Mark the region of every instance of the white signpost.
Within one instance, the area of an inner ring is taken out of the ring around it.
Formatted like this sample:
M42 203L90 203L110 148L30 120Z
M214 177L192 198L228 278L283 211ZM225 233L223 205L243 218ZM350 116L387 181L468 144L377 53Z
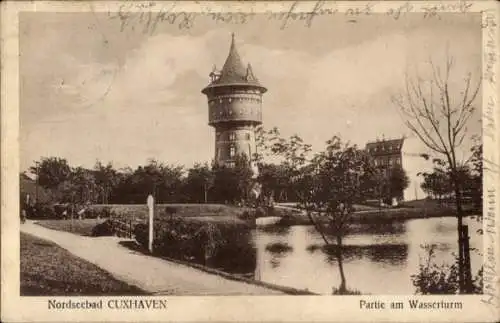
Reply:
M154 206L154 199L152 195L149 195L147 199L147 204L149 211L149 242L148 247L151 254L153 251L153 226Z

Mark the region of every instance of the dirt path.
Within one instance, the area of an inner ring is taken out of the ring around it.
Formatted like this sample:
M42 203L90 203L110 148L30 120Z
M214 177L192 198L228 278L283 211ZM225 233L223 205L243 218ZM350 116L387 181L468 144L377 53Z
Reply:
M66 232L44 228L29 221L21 225L21 231L53 242L77 256L92 263L109 272L118 279L138 287L148 292L159 294L188 295L263 295L284 294L278 291L259 286L231 280L186 266L170 262L133 251L119 244L124 239L115 237L85 237Z

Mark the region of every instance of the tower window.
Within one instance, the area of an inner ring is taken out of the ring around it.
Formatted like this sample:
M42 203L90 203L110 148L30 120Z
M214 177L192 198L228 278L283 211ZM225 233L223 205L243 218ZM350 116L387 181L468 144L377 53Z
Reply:
M236 137L235 133L230 133L229 136L229 140L233 141L237 138Z
M235 155L235 148L236 147L232 146L229 151L230 158L233 158Z

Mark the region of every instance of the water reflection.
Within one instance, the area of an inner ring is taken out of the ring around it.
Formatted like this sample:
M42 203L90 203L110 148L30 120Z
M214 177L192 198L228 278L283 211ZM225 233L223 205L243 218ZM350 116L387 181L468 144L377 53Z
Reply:
M396 265L404 262L408 255L408 246L405 244L384 244L380 245L362 245L358 246L352 245L344 245L342 249L342 258L347 261L357 259L368 258L370 261ZM307 251L310 253L320 251L327 256L326 260L330 263L337 263L337 245L331 245L327 246L323 245L313 244L307 247Z
M257 249L250 242L245 246L233 246L235 247L228 246L221 248L212 256L207 258L204 265L224 271L229 273L247 275L255 272L257 264Z
M410 277L417 272L419 264L425 258L426 252L421 246L435 244L436 264L451 263L457 250L456 218L433 218L394 222L393 223L353 225L348 235L344 236L342 253L348 288L358 290L366 294L412 294L415 290ZM324 242L314 227L301 225L289 227L273 225L259 227L253 230L250 235L243 235L239 240L238 246L231 246L217 252L215 256L209 260L208 265L233 273L244 274L266 282L308 290L319 293L330 294L333 287L337 287L340 282L337 263L336 246L325 247ZM467 220L471 237L470 242L471 248L482 249L482 236L475 233L481 226L480 222ZM476 273L482 261L481 254L472 251L471 255L472 271Z
M267 245L266 246L266 251L268 251L274 254L283 254L292 251L293 249L289 244L281 242L274 242L276 243L271 243Z
M259 231L271 234L279 235L284 236L282 235L286 235L290 232L291 228L290 226L276 225L269 225L265 226L259 227Z

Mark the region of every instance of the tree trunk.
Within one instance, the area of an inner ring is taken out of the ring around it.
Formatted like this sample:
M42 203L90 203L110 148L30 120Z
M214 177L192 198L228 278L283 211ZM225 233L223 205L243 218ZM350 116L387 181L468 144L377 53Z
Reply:
M339 235L337 235L337 258L338 262L341 281L339 288L339 293L344 295L347 291L346 286L346 280L343 265L342 244L342 237Z
M465 257L464 252L469 252L469 250L464 250L463 247L464 243L462 234L461 233L463 222L463 215L462 204L461 193L458 180L454 171L453 173L453 179L455 196L455 200L457 215L457 223L459 258L459 288L461 294L467 293L466 286L468 286L467 282L465 282L465 272L471 268L465 268L465 264L464 259Z

